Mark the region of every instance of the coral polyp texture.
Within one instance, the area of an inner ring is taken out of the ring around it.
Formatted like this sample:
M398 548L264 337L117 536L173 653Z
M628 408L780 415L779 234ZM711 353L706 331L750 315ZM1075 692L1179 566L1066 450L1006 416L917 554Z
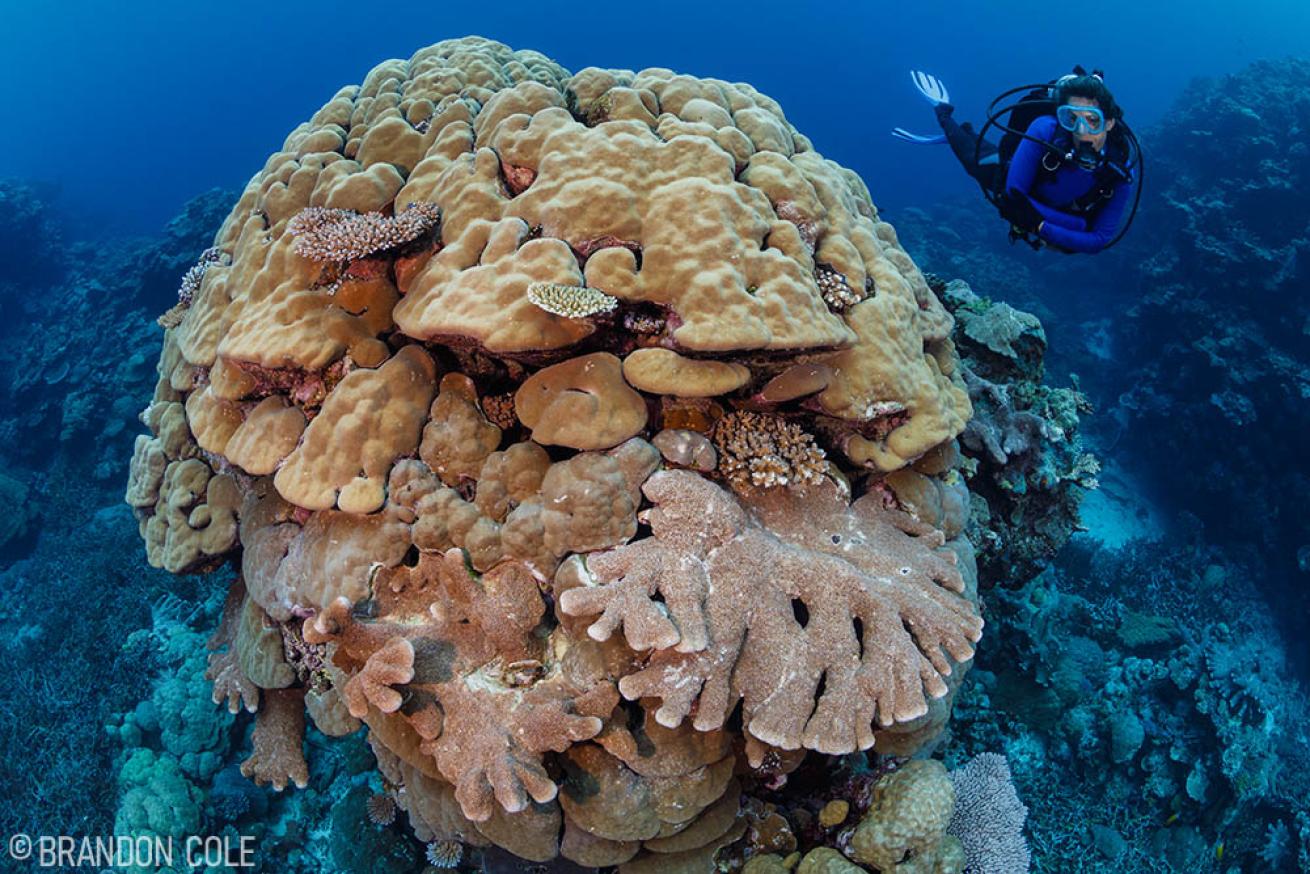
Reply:
M655 70L566 70L540 54L468 37L381 64L295 129L244 190L166 327L157 386L135 449L128 492L153 564L181 573L229 565L236 577L208 671L216 699L257 712L248 777L278 787L306 782L303 711L328 736L366 730L389 792L368 809L380 823L395 803L445 862L463 845L631 871L702 871L746 833L750 792L779 783L805 757L872 749L905 756L938 735L981 632L973 558L960 515L917 497L959 490L957 438L972 413L945 311L854 173L820 156L771 99L749 86Z

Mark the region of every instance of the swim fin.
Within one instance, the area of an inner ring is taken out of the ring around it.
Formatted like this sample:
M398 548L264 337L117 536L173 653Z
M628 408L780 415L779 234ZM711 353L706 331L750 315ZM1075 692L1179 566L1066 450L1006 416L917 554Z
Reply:
M947 143L947 139L944 134L932 135L918 135L899 127L892 130L892 136L903 141L915 144L927 145L934 144L943 144Z
M950 103L949 93L943 82L932 75L919 71L911 71L911 77L915 86L928 102L935 106Z

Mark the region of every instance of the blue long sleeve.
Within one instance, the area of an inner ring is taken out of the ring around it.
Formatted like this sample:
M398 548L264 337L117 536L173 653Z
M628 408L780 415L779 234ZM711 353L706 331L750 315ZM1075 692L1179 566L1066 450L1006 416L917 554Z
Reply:
M1117 186L1113 195L1097 214L1091 227L1086 230L1072 230L1049 222L1043 226L1040 236L1047 242L1075 252L1091 254L1098 252L1106 246L1116 233L1131 193L1132 185L1122 184Z
M1021 139L1013 155L1007 172L1006 183L1007 190L1020 192L1025 195L1044 218L1048 225L1057 225L1071 230L1084 231L1087 223L1080 217L1051 207L1034 196L1034 189L1041 160L1047 150L1037 141L1050 142L1055 134L1056 120L1050 116L1041 116L1034 120L1027 129L1025 138Z

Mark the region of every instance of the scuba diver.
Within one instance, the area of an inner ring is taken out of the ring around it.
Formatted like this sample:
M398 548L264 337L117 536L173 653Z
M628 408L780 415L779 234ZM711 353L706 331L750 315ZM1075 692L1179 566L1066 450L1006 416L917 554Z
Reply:
M1089 74L1080 65L1070 74L1043 85L1026 85L1006 91L992 102L982 131L956 121L945 85L933 76L917 71L910 73L917 89L933 105L943 135L921 136L896 127L892 134L898 138L916 144L946 143L1010 226L1010 242L1021 239L1037 250L1045 245L1067 253L1098 253L1123 237L1136 212L1141 193L1142 157L1138 141L1123 120L1123 114L1098 69ZM985 136L993 125L1004 132L998 145L989 142ZM998 107L999 103L1021 92L1027 92L1013 104Z

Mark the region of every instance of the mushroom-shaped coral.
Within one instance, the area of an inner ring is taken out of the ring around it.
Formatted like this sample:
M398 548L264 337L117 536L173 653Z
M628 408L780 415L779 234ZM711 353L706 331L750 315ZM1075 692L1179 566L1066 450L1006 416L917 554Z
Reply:
M609 353L591 353L540 370L524 382L515 395L515 407L519 419L532 430L532 437L537 443L565 446L577 449L603 449L612 447L637 434L647 424L646 402L624 381L620 359Z
M737 363L687 358L669 349L650 347L635 350L623 360L623 374L628 383L640 390L655 394L683 397L713 397L730 393L749 382L752 374L748 367Z

